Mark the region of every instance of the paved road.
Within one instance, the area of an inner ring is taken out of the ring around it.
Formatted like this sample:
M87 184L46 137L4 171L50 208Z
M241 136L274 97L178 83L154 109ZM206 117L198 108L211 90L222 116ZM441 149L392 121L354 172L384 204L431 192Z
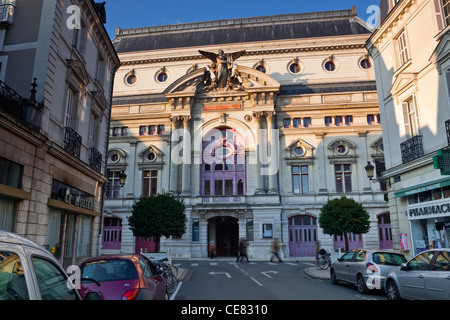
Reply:
M179 287L178 291L173 296L173 300L308 300L386 300L385 295L381 292L376 292L365 295L361 295L353 285L333 285L327 280L314 279L305 273L303 269L315 266L310 262L292 262L286 261L282 263L275 262L273 263L261 261L247 263L245 262L237 264L234 260L207 260L197 261L186 260L182 261L174 261L174 265L190 271L188 275Z

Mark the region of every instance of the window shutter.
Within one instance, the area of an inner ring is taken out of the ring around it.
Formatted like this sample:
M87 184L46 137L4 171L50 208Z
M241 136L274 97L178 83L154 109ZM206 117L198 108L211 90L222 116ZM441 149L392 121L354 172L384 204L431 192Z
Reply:
M402 102L403 113L405 132L406 136L408 139L412 137L410 121L409 115L408 104L407 102Z
M414 114L415 118L414 119L416 123L417 133L416 131L415 135L421 135L421 132L419 114L417 102L416 95L414 94L412 98L413 98L413 100L412 102L414 110Z
M434 1L435 12L438 29L439 32L445 28L445 24L443 12L443 9L441 4L442 0L434 0L433 3Z

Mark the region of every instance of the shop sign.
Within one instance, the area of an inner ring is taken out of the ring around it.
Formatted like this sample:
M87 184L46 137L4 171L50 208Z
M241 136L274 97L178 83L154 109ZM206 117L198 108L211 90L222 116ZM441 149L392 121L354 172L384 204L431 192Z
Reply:
M439 202L436 201L418 205L408 206L407 209L408 219L411 220L423 219L439 217L450 216L450 202L448 200Z
M441 171L441 175L450 175L450 149L440 149L442 150L438 150L437 155L433 156L433 160L434 168L436 169L440 169Z
M56 180L53 180L52 185L52 191L51 198L57 200L82 208L90 210L94 210L94 197L91 195L74 188Z

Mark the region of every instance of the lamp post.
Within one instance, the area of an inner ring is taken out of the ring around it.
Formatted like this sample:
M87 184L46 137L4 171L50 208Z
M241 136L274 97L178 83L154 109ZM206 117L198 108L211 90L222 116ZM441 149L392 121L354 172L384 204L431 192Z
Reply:
M124 193L123 187L125 184L127 176L123 170L119 175L119 180L120 186L122 190L122 200L124 200L124 196L125 192Z
M123 170L119 175L120 186L123 187L125 184L127 176Z
M374 167L370 162L369 160L368 163L365 167L365 170L368 178L372 181L374 174Z

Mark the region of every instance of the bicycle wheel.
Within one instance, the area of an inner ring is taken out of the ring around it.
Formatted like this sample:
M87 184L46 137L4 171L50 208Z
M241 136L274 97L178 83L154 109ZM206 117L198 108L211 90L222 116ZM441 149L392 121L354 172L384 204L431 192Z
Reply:
M331 264L331 261L328 257L326 260L325 258L325 263L323 269L325 270L329 268L330 268Z
M317 263L316 265L317 269L322 270L323 270L326 264L326 260L322 257L320 257L317 259Z
M166 291L168 294L172 294L176 289L178 285L178 280L175 275L171 272L166 272L165 275L167 285L166 290Z

